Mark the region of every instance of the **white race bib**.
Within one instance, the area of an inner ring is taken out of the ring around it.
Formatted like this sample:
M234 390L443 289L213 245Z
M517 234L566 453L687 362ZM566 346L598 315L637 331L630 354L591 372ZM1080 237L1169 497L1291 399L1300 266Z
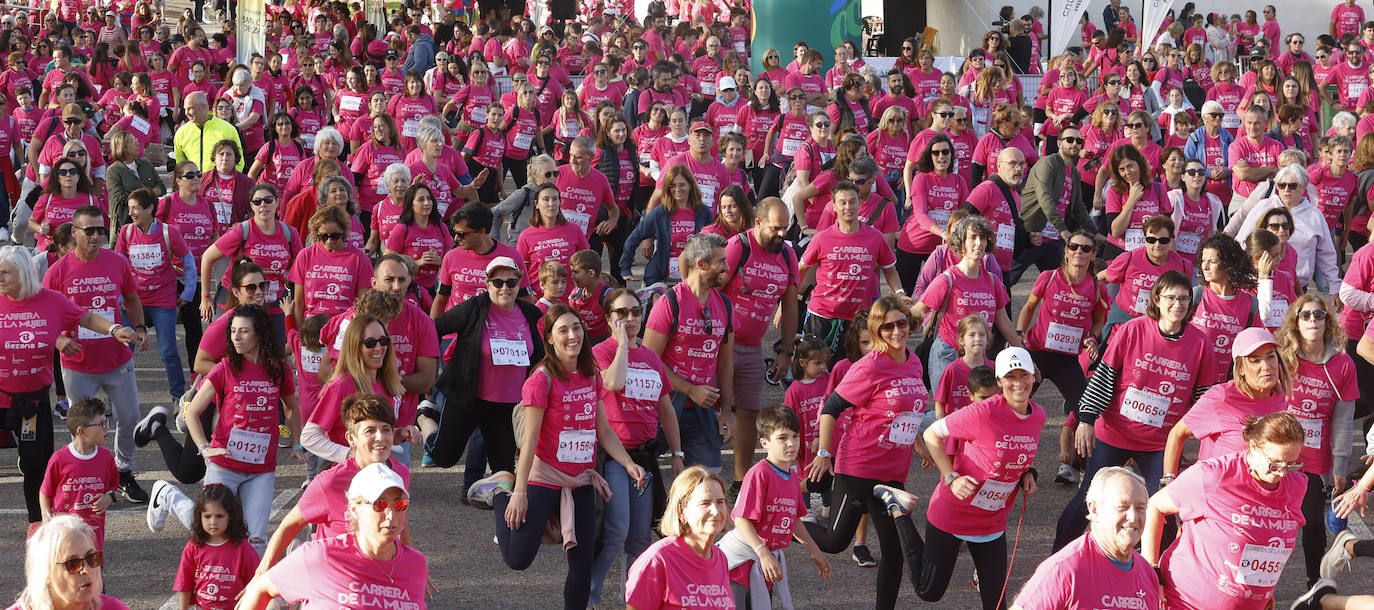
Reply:
M318 374L326 349L312 350L302 348L300 353L301 369L307 373Z
M997 228L996 241L996 247L999 249L1010 250L1014 250L1015 244L1015 226L1009 222L1005 224L999 224Z
M732 45L734 50L738 53L742 55L746 52L746 44L742 41L735 41Z
M1146 313L1150 295L1150 289L1142 288L1137 292L1134 307L1135 313L1142 315Z
M575 136L579 133L581 128L579 122L575 120L565 120L562 125L562 132L560 135L570 138Z
M1202 235L1192 232L1181 232L1178 236L1178 250L1183 253L1190 254L1195 254L1202 240Z
M971 502L973 506L989 511L995 512L1003 509L1014 492L1017 481L1002 481L990 479L985 481Z
M1352 83L1348 85L1349 98L1358 98L1368 87L1368 85L1361 83Z
M628 368L624 390L625 397L632 400L657 401L662 394L663 382L659 372L651 369L633 368Z
M142 117L136 115L131 118L130 126L142 133L146 134L150 133L151 126L150 122Z
M77 340L93 340L107 337L110 335L90 330L83 326L78 326ZM92 309L90 312L111 321L118 321L115 310L111 309L99 309L101 310Z
M922 415L913 411L908 411L897 414L889 425L888 440L896 445L906 447L914 444L921 425Z
M314 146L316 135L307 133L308 134L301 134L302 139L304 140L307 148L314 151Z
M946 228L951 213L949 210L939 209L928 211L928 215L934 223L942 228Z
M403 122L402 132L402 136L411 138L415 137L418 132L418 120L414 119L410 119Z
M781 150L784 156L790 158L794 157L801 144L801 140L783 139Z
M579 227L585 232L587 232L590 221L590 216L587 212L571 211L564 208L563 214L566 219Z
M340 99L341 109L345 111L357 111L361 109L362 98L355 96L345 96Z
M596 443L595 430L591 429L582 429L580 430L567 430L560 432L556 457L560 462L569 463L592 463L594 456Z
M1228 129L1235 129L1240 127L1240 117L1235 113L1228 113L1230 112L1224 114L1222 121L1222 127Z
M1324 424L1323 420L1319 418L1311 418L1299 417L1298 420L1304 431L1304 447L1316 449L1320 449L1322 445Z
M1060 231L1051 223L1047 222L1041 232L1042 237L1047 240L1056 240L1060 238Z
M487 107L479 106L472 108L471 113L469 118L469 122L474 124L474 127L485 124L488 112Z
M135 245L130 245L128 254L131 265L136 269L146 271L150 271L162 267L164 258L162 248L160 244L137 244Z
M1120 408L1121 415L1133 421L1157 428L1162 428L1171 403L1171 398L1134 387L1127 387L1123 396Z
M1284 318L1289 307L1289 305L1285 297L1276 294L1271 300L1270 305L1271 308L1269 316L1262 322L1266 327L1277 328L1281 326Z
M701 191L702 201L710 208L714 211L716 206L716 186L698 180L698 185Z
M1264 545L1246 544L1243 550L1238 568L1234 573L1234 579L1237 584L1258 587L1272 587L1277 585L1286 562L1293 551L1293 547L1277 547Z
M280 296L280 282L276 280L271 280L269 283L268 293L266 297L266 302L270 304L278 301Z
M1067 354L1077 354L1080 348L1083 329L1075 326L1054 322L1050 322L1047 328L1044 345L1046 349Z
M716 88L715 83L707 82L701 82L700 85L703 95L712 96L716 94Z
M227 458L250 464L264 464L271 444L272 437L271 433L261 433L248 431L237 428L233 428L226 443Z
M489 341L493 365L506 365L527 367L530 363L527 343L522 340L513 340L490 338Z
M1125 250L1130 251L1140 248L1146 245L1145 236L1143 229L1127 229L1124 240Z
M169 104L169 98L168 94L164 93L157 93L158 102L161 107L166 108Z
M385 196L390 193L384 181L379 179L376 185L375 191L377 195Z
M514 147L518 149L529 149L531 145L533 136L531 134L521 133L516 133L513 143Z
M233 206L232 202L214 201L213 205L216 212L217 222L222 226L227 226L232 224Z

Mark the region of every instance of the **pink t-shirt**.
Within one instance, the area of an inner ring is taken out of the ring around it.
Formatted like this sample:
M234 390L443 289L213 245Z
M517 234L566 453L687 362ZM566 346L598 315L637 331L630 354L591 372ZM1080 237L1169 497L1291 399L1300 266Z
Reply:
M1208 337L1214 362L1214 377L1200 379L1203 385L1212 385L1223 382L1228 376L1232 358L1232 349L1231 340L1242 330L1251 326L1260 326L1262 321L1259 317L1257 307L1252 317L1252 297L1238 293L1229 298L1221 297L1205 285L1201 291L1202 297L1196 308L1190 323L1202 331Z
M1077 285L1070 285L1064 273L1060 270L1043 271L1032 286L1031 294L1041 299L1034 323L1027 331L1025 339L1027 349L1049 351L1075 355L1081 351L1082 342L1092 328L1094 315L1100 312L1104 314L1108 307L1108 298L1105 285L1086 273Z
M1238 136L1229 148L1229 159L1233 173L1232 178L1232 186L1235 194L1247 196L1255 189L1257 183L1241 180L1234 172L1235 164L1243 159L1252 167L1268 166L1273 167L1277 166L1278 155L1283 152L1283 146L1278 142L1264 135L1260 144L1256 145L1244 136Z
M306 158L303 147L298 148L299 144L294 143L282 144L274 140L256 152L254 160L264 163L265 171L258 177L261 181L271 184L277 188L280 193L284 190L295 167L303 162Z
M382 175L386 168L395 163L404 163L403 149L379 145L375 140L368 139L353 156L350 169L354 172L362 174L362 179L358 185L357 194L360 210L369 212L373 210L378 202L389 194Z
M998 310L1010 303L1010 298L1000 278L980 270L977 278L971 278L955 267L942 273L934 279L919 300L931 309L943 312L938 330L940 338L950 347L958 344L956 333L958 322L969 315L978 314L992 325Z
M1280 393L1260 398L1252 398L1241 392L1232 381L1211 388L1201 396L1189 411L1181 419L1199 440L1198 460L1202 460L1245 450L1249 446L1241 435L1247 419L1252 416L1259 417L1286 409L1284 396Z
M463 200L457 198L455 193L462 185L449 166L437 161L432 171L424 164L423 160L416 160L405 163L406 167L412 172L412 183L422 183L430 187L441 218L446 220L463 205Z
M207 458L220 466L237 472L250 473L263 473L275 470L277 460L278 410L281 398L295 394L295 384L289 372L284 375L280 384L272 381L265 367L244 359L241 370L235 371L226 358L215 365L205 378L217 389L217 403L220 407L218 421L210 440L212 447L226 449L228 454Z
M708 161L704 163L696 161L689 152L683 152L669 158L662 166L665 171L659 180L657 185L659 189L666 189L667 168L679 164L686 165L694 177L701 192L702 202L715 213L717 206L717 195L731 183L729 172L722 162L714 157L709 157Z
M59 194L44 193L34 204L32 218L35 222L48 224L51 230L46 234L35 234L36 250L46 250L51 243L51 232L61 225L72 221L76 210L80 207L86 205L98 205L99 201L95 195L81 193L77 193L75 197L69 198L63 197Z
M1334 230L1341 224L1344 211L1358 187L1358 178L1353 172L1345 171L1339 179L1330 175L1327 165L1313 165L1308 168L1310 184L1316 187L1318 196L1316 203L1326 219L1329 227Z
M731 272L730 279L723 288L724 294L731 300L736 343L747 346L759 346L771 322L776 308L787 289L799 285L800 279L796 257L786 244L777 253L770 253L758 243L754 229L750 229L729 239L726 249L726 266ZM739 265L747 238L750 253L743 267Z
M1046 414L1040 406L1032 402L1026 415L1018 414L1000 394L981 402L970 405L936 423L947 429L949 439L963 442L962 451L955 458L953 470L978 480L979 491L967 499L959 500L947 485L938 482L928 505L927 523L957 536L981 536L1003 532L1007 525L1007 518L1023 474L1034 464L1040 433L1046 421Z
M829 318L852 320L859 310L867 308L879 295L878 277L880 270L895 265L895 256L882 233L864 224L855 233L844 233L837 225L816 234L802 256L802 265L816 268L817 283L808 308L810 312Z
M129 610L128 606L124 604L117 599L111 596L102 594L100 597L100 610ZM21 603L17 602L5 610L26 610Z
M597 450L596 421L602 381L600 374L588 376L576 371L569 371L567 379L561 379L540 367L524 382L520 397L523 405L545 408L535 451L538 458L546 464L567 474L576 476L593 467Z
M1171 270L1179 271L1188 277L1192 277L1193 269L1191 262L1176 252L1169 252L1167 261L1161 265L1157 265L1148 258L1145 247L1122 253L1112 260L1107 269L1107 282L1121 284L1115 303L1120 308L1127 313L1137 316L1144 315L1151 290L1156 280L1164 273Z
M297 231L278 221L274 234L268 236L250 218L246 240L242 223L229 228L214 244L230 261L245 255L263 269L264 279L270 283L265 302L273 305L275 314L279 309L275 304L283 295L282 289L295 257L303 248ZM227 269L220 283L226 289L230 288L232 269ZM285 225L287 232L281 230Z
M604 282L599 281L596 287L591 290L587 290L575 286L573 282L568 282L570 291L565 301L576 310L582 321L587 336L596 342L611 335L606 317L604 298L610 291L610 287Z
M1001 269L1010 269L1015 246L1015 226L1010 207L1001 190L990 180L976 186L969 194L966 203L976 208L990 226L994 235L994 249L989 253L995 255ZM1018 210L1022 207L1020 195L1013 190L1011 192Z
M642 345L629 349L625 387L619 392L603 391L601 396L609 424L627 450L633 450L656 436L659 423L657 407L661 398L672 390L666 367L656 353ZM618 346L614 340L606 340L593 347L593 354L600 369L607 370L614 359Z
M496 168L502 161L507 148L504 134L499 131L493 131L483 126L470 133L464 143L465 151L468 151L474 161L488 168Z
M884 176L892 172L901 172L907 160L906 153L910 144L910 137L906 131L900 132L895 136L880 128L869 133L866 137L867 147L875 161L879 166L880 173ZM917 116L914 112L907 116ZM879 111L875 109L875 115Z
M911 212L898 238L897 247L906 252L917 254L925 254L934 250L943 241L938 235L930 231L931 227L947 228L949 216L969 198L969 188L967 183L959 174L952 172L941 177L933 172L917 172L913 175L910 201Z
M1153 216L1172 214L1172 206L1167 196L1166 189L1158 182L1152 182L1144 185L1144 192L1139 200L1134 205L1124 237L1108 236L1108 240L1119 248L1129 251L1143 248L1146 244L1143 227L1145 220ZM1119 191L1115 188L1108 188L1105 197L1105 208L1107 213L1120 214L1129 196L1129 191Z
M572 224L582 229L589 239L595 227L599 210L603 205L608 210L616 207L616 201L608 180L600 171L594 168L589 169L587 175L579 177L571 168L564 168L555 180L561 194L561 204L564 217Z
M569 268L572 255L578 251L590 248L586 233L578 225L568 222L560 225L525 228L519 235L516 246L521 258L515 259L523 262L526 269L526 285L537 285L539 268L546 262L555 261ZM573 289L572 282L568 282L564 296Z
M189 204L177 193L172 193L160 201L158 207L158 218L179 229L197 261L201 259L206 249L216 240L216 236L225 230L217 221L217 213L210 203L197 197Z
M6 357L0 360L0 389L10 393L32 392L52 384L54 380L52 353L59 333L70 334L76 330L78 322L87 311L59 292L44 288L28 299L17 301L7 298L0 298L0 343ZM9 394L0 393L0 406L7 407L11 404Z
M1260 610L1267 607L1294 548L1299 528L1306 522L1300 506L1308 483L1306 477L1295 475L1284 476L1274 490L1263 488L1251 475L1243 453L1232 453L1197 462L1163 490L1179 509L1180 532L1176 543L1163 553L1160 562L1165 607L1210 608L1224 607L1230 610Z
M814 453L819 434L819 418L825 401L829 393L830 373L825 373L821 377L807 380L797 380L786 388L783 403L795 412L801 422L801 447L798 453L797 463L803 467L809 465L814 457ZM832 446L838 447L838 435L832 438Z
M360 391L352 377L346 374L338 373L339 369L335 368L337 375L321 389L316 409L312 413L308 421L321 427L325 432L330 442L347 446L346 426L341 417L342 402L348 397ZM379 380L372 383L371 392L385 398L390 395ZM392 397L393 411L399 411L400 397Z
M858 215L859 220L884 234L897 233L900 227L894 207L874 189L869 196L861 205ZM816 225L811 227L819 231L835 225L836 219L833 205L828 205L823 209ZM874 222L869 222L870 217Z
M252 545L246 540L235 542L227 540L217 545L208 543L201 545L189 540L182 551L174 583L174 592L192 592L196 606L205 610L231 610L235 605L237 598L252 578L260 560L260 556Z
M477 394L479 399L497 403L514 403L520 401L520 388L524 381L530 365L536 338L531 336L530 326L519 308L507 311L493 305L488 311L482 335Z
M421 608L425 606L424 594L429 573L425 556L413 548L395 541L396 553L390 561L376 561L362 554L353 533L332 538L308 542L287 555L266 574L269 581L289 603L304 601L303 610L320 610L339 607Z
M74 514L92 527L96 535L96 549L103 549L106 513L96 511L95 506L102 495L114 491L119 485L119 474L112 451L102 446L97 446L92 453L85 455L77 454L73 445L69 444L58 449L49 460L44 473L40 494L51 499L52 513L57 514Z
M909 350L904 362L897 362L885 352L874 350L853 364L835 389L835 393L853 405L851 426L837 446L835 473L882 481L906 482L923 414L928 409L929 395L923 382L924 371L918 358Z
M128 257L138 283L139 300L143 306L166 307L176 307L178 299L176 289L178 276L172 265L180 262L191 251L177 229L156 220L148 233L144 233L133 223L124 226L120 233L114 250Z
M341 312L350 306L357 295L369 287L373 270L367 255L357 248L346 246L335 252L329 252L320 244L314 244L298 253L288 275L288 280L301 286L304 292L296 298L304 298L304 313L306 317L319 313L331 315Z
M296 506L305 522L318 525L313 540L330 539L347 533L347 491L354 477L361 469L355 458L351 457L345 461L335 464L315 477L302 493L301 497ZM410 487L410 469L396 460L388 460L387 465Z
M380 235L390 235L392 229L399 220L399 216L402 210L402 205L396 202L392 196L388 195L379 201L371 216L370 229Z
M1118 448L1141 451L1158 451L1164 448L1168 433L1189 409L1195 387L1215 377L1215 360L1210 357L1208 337L1195 327L1186 324L1180 339L1170 342L1162 336L1155 320L1142 316L1114 327L1102 362L1119 371L1117 387L1113 389L1113 402L1095 422L1095 433L1100 440Z
M138 284L132 267L128 259L108 249L101 249L94 260L87 262L80 260L74 251L60 259L50 267L43 280L44 287L60 292L77 305L110 321L120 321L121 296L137 292ZM83 348L74 356L62 354L60 359L63 368L88 373L108 373L132 359L132 352L122 343L111 336L80 327L75 336Z
M1292 396L1288 401L1287 410L1297 417L1304 430L1304 444L1300 459L1306 466L1304 472L1322 475L1332 474L1332 454L1333 418L1336 401L1355 401L1360 395L1353 359L1348 354L1338 353L1324 364L1313 363L1298 353L1298 366L1293 378Z
M1335 22L1335 33L1338 38L1347 33L1358 36L1365 19L1363 8L1359 6L1350 6L1343 2L1332 9L1330 19Z
M453 239L446 225L432 222L426 227L421 227L417 224L395 224L385 242L385 249L405 254L417 262L426 252L433 251L441 255L454 247ZM439 265L418 265L418 271L413 281L417 284L430 290L434 287L438 279Z
M806 501L801 489L803 474L796 464L789 464L787 478L783 477L768 459L761 459L750 468L743 479L737 501L731 515L735 519L744 518L753 522L754 529L770 551L782 549L788 546L801 517L806 513Z
M1124 571L1108 557L1097 543L1092 534L1088 533L1070 543L1040 564L1015 599L1013 606L1026 610L1083 610L1099 608L1150 609L1160 608L1158 578L1150 564L1137 552L1132 552L1132 563L1129 571Z
M711 558L703 558L696 554L680 536L670 536L661 539L648 547L634 562L628 573L625 596L627 604L639 608L654 608L662 610L704 609L733 610L735 606L725 553L717 548L711 546Z
M669 338L664 350L664 364L676 374L694 384L716 386L717 360L720 348L726 341L731 326L725 302L718 290L712 289L708 295L706 304L701 304L685 282L676 285L670 289L675 292L680 307L675 325L665 296L662 307L654 307L649 314L645 328L664 334Z
M292 355L294 367L298 375L297 381L299 390L298 403L302 421L308 421L310 415L313 411L321 389L323 385L319 378L320 367L327 350L324 346L314 350L307 348L302 344L299 332L294 328L287 331L287 347Z
M451 309L466 300L486 292L487 286L486 265L495 258L502 256L511 257L519 266L522 258L515 248L497 240L492 251L483 255L461 247L454 248L444 255L438 278L438 284L451 288L447 309ZM527 277L523 268L519 271L521 277ZM525 281L521 287L528 285ZM440 288L441 295L444 288Z

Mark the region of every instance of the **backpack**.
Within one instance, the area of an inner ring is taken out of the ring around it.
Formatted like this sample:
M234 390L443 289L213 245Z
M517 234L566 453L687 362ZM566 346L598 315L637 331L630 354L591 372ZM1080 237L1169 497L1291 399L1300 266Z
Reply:
M751 254L752 246L747 231L739 234L741 249L740 257L731 276L732 278L739 276L746 264ZM783 250L788 261L788 263L793 265L797 264L795 250L786 246ZM676 315L673 320L676 322Z
M241 255L250 234L250 225L252 218L239 223L241 238L238 250L236 255ZM291 227L283 221L278 220L279 231L282 231L286 238L288 250L290 247L290 240L292 236ZM292 258L297 252L291 252Z
M664 296L669 308L671 321L670 328L676 328L680 326L680 305L675 291L669 288ZM733 332L733 309L731 301L724 294L717 291L722 300L726 310L725 319L725 334L728 335Z
M170 245L170 238L169 234L168 223L159 220L160 224L161 222L163 242L170 260L172 251ZM136 224L130 223L123 227L122 232L125 234L121 237L127 242L132 239L132 231L136 229Z

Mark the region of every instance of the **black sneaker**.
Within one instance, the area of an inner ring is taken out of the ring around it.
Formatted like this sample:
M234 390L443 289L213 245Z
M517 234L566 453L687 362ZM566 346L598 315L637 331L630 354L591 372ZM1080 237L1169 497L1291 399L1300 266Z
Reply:
M56 403L53 408L60 421L66 421L69 408L69 402L65 399Z
M119 475L119 482L118 491L120 495L124 497L127 502L135 504L143 504L148 502L149 498L149 494L139 486L132 472L126 471L121 471Z
M159 405L152 408L148 414L137 423L134 432L134 439L136 446L140 448L144 447L150 443L157 426L166 426L167 420L170 410L164 406Z
M1321 606L1321 599L1328 595L1333 595L1337 594L1337 589L1335 581L1326 578L1322 578L1317 581L1308 591L1294 601L1290 607L1290 610L1320 610Z
M870 568L876 566L877 562L866 545L856 544L852 549L852 557L860 567Z

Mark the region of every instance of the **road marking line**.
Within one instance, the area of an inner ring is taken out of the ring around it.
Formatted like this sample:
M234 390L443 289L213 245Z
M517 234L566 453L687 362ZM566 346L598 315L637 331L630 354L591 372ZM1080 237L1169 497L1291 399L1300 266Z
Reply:
M272 511L269 520L276 520L280 516L280 512L293 502L301 492L299 489L286 489L279 493L274 499L272 503Z

